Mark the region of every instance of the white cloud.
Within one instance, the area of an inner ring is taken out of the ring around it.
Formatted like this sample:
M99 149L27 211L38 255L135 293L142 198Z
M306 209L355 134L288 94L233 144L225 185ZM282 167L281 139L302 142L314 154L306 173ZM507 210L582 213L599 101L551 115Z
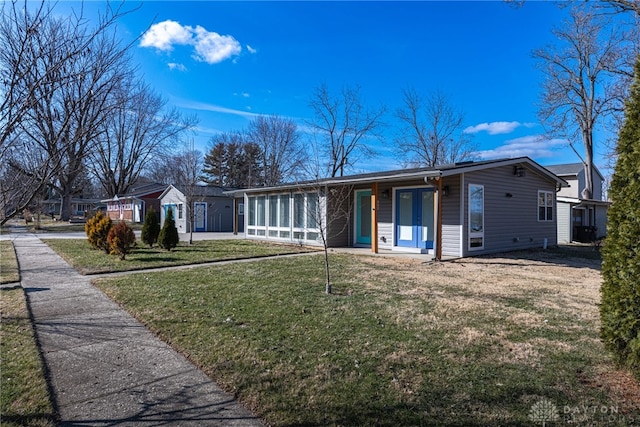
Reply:
M483 131L487 131L490 135L503 134L507 134L512 132L520 126L524 126L529 128L535 126L535 124L529 123L522 123L515 121L510 122L502 121L498 121L500 122L482 123L475 126L470 126L464 129L464 133L470 133L474 134Z
M504 145L491 150L484 150L473 153L473 155L482 159L514 158L526 156L534 159L555 157L554 151L559 148L567 145L569 143L564 139L547 139L539 135L532 136L527 136L506 141Z
M253 118L262 115L246 111L232 109L225 107L213 104L204 103L192 101L187 101L177 100L176 105L183 108L205 111L215 112L219 113L228 114L241 116L247 118Z
M191 27L182 25L174 21L168 20L157 24L152 25L148 31L144 33L140 42L140 47L154 47L159 50L166 51L171 51L174 44L182 45L191 44L193 31Z
M193 56L196 60L212 64L218 63L240 54L242 50L240 43L232 36L228 35L221 35L215 32L207 31L204 27L198 26L194 28L190 26L184 26L175 21L167 20L152 26L142 37L140 44L141 47L153 47L162 51L172 51L175 45L189 45L194 47L195 52Z
M254 54L258 53L256 52L258 51L250 46L251 45L246 45L246 47L249 53Z
M183 64L177 63L167 63L168 67L172 70L176 70L185 72L188 69Z
M209 32L201 26L197 26L195 30L195 41L196 59L211 64L219 63L233 56L239 55L242 49L240 44L236 39L231 36L223 36L215 32Z

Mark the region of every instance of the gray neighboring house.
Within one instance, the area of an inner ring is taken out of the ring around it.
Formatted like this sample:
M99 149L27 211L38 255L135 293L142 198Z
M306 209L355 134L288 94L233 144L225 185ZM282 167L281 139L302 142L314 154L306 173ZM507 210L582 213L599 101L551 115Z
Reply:
M234 219L238 218L243 222L242 202L224 193L230 189L217 186L203 186L197 185L192 190L194 217L193 232L234 232ZM187 206L187 189L179 186L169 185L159 197L160 203L161 226L164 222L168 208L172 208L177 229L181 233L191 232L191 228L189 222ZM243 231L239 227L237 231Z
M367 247L376 253L380 250L419 253L438 259L460 257L553 245L557 245L556 210L556 192L567 185L565 181L527 157L522 158L458 163L429 168L408 169L331 178L264 188L255 188L232 191L227 194L244 197L245 209L244 227L246 238L315 245L321 245L323 232L329 247ZM339 218L335 217L336 212L346 212Z
M544 166L550 171L567 182L570 186L561 189L557 196L558 226L558 243L583 242L590 242L597 238L604 237L606 233L607 212L611 202L604 200L603 194L604 178L598 169L594 165L593 182L593 196L589 199L583 198L582 195L585 188L586 176L584 163L572 163Z

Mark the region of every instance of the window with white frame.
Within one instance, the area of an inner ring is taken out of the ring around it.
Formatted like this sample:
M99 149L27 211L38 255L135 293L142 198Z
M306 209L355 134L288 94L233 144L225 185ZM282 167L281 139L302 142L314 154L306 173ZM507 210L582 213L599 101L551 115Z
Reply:
M246 199L248 204L247 221L247 236L262 236L271 238L300 241L317 241L319 234L318 220L320 212L319 207L319 194L314 192L293 194L286 193L263 196L250 196Z
M484 185L469 184L468 189L469 193L468 198L469 233L469 251L484 249Z
M538 193L538 221L553 221L554 217L553 212L554 200L554 196L553 192L549 191L544 191L540 190Z
M183 204L181 203L179 204L178 205L178 219L183 219Z

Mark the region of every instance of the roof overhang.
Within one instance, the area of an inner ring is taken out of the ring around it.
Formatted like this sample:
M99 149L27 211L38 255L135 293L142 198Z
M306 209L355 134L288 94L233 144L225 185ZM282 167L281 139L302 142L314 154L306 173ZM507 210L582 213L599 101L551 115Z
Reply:
M451 176L503 166L525 164L537 173L556 183L557 187L569 187L569 183L527 157L484 162L472 162L447 165L434 169L426 168L418 170L402 171L403 170L374 173L363 175L330 178L286 184L275 186L233 190L223 193L235 197L239 197L244 194L255 194L279 191L293 191L313 188L388 182L410 181L420 179L427 181L435 178Z
M608 201L597 200L591 199L582 199L569 197L559 196L556 197L557 202L566 203L573 205L573 207L591 207L598 206L609 207L612 203Z

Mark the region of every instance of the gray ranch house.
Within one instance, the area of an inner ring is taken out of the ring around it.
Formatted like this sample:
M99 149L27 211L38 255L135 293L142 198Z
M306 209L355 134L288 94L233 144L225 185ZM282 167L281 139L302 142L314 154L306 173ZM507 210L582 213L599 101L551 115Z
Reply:
M575 241L582 242L589 242L606 235L607 211L611 203L603 199L604 178L597 168L593 166L593 194L590 199L583 196L583 192L586 186L586 173L584 163L572 163L564 164L545 166L550 171L567 182L570 186L561 189L557 196L558 243L567 243Z
M194 216L193 221L193 232L231 232L235 228L241 231L243 218L242 207L242 201L225 194L226 188L215 186L203 186L199 185L189 188L178 186L170 185L159 195L161 223L163 225L169 208L173 210L176 227L180 233L191 232L191 225L189 220L188 197L191 201ZM234 222L236 219L240 221L239 225Z
M556 192L568 185L565 181L527 157L512 159L457 163L428 168L418 168L363 174L281 185L267 188L255 188L232 191L227 194L244 198L244 231L246 238L313 245L322 245L325 238L328 247L365 247L376 253L381 250L427 254L435 259L452 258L538 247L557 244Z

